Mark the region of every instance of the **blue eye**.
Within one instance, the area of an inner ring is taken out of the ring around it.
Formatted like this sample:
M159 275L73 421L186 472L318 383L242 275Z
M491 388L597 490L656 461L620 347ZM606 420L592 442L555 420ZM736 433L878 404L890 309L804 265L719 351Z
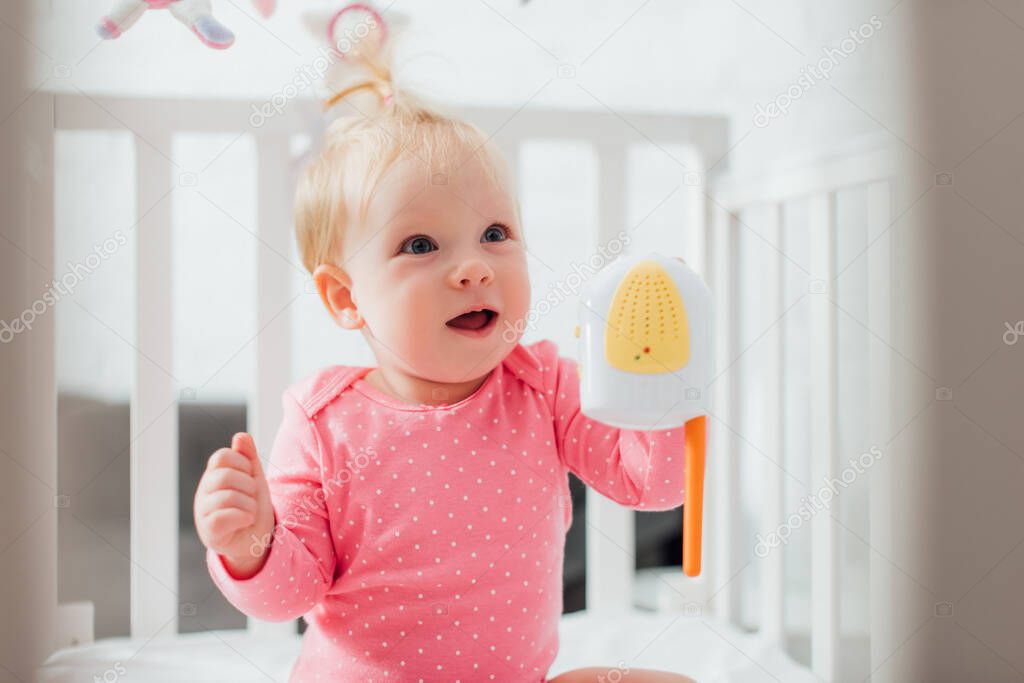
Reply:
M400 251L406 253L421 254L431 252L432 243L429 239L423 236L415 236L405 241L402 245ZM408 245L416 245L411 252L404 249Z
M503 241L508 238L508 229L504 226L499 224L495 224L485 229L484 236L481 241ZM496 231L500 238L493 240L488 240L486 236L495 234L491 231Z
M423 235L418 235L409 238L403 242L399 250L400 253L406 253L415 255L428 253L437 249L436 245L427 237ZM498 242L510 239L510 229L501 224L493 224L487 228L481 238L481 242Z

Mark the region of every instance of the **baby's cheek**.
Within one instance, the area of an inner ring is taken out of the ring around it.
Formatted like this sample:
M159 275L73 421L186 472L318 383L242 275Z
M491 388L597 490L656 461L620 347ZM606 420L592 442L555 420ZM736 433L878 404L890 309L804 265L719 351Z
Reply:
M436 354L445 341L445 335L450 335L445 325L442 314L435 309L431 302L415 296L410 298L409 305L396 308L390 324L395 343L405 349L410 356L416 356L426 361L433 361L432 354Z
M528 279L524 276L521 281L512 287L506 299L509 305L506 306L506 315L513 320L524 318L528 312L530 305L531 291Z

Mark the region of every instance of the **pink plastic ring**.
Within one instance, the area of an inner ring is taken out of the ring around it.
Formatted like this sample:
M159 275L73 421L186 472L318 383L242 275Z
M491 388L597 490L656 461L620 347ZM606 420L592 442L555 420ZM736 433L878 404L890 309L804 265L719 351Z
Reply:
M338 50L334 34L336 25L343 13L350 11L363 10L375 18L381 29L381 35L380 39L381 43L387 40L388 34L387 27L381 15L373 8L363 3L353 3L343 8L333 15L328 26L328 36L331 48L340 58L346 59L345 54Z

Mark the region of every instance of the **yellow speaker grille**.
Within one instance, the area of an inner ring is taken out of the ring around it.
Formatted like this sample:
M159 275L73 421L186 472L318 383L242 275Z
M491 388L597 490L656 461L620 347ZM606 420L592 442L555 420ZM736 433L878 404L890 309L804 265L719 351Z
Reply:
M629 270L614 292L608 313L605 340L605 355L610 366L625 371L646 374L666 373L680 369L688 363L690 354L690 339L687 316L683 300L674 281L656 260L646 260L638 263Z

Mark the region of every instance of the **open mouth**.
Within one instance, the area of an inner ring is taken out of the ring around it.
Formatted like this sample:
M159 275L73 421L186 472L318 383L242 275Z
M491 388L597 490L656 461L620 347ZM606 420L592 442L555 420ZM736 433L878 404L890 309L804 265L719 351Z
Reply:
M495 311L487 308L468 312L450 319L446 324L449 328L461 333L469 334L472 336L478 336L488 333L494 326L499 313Z

